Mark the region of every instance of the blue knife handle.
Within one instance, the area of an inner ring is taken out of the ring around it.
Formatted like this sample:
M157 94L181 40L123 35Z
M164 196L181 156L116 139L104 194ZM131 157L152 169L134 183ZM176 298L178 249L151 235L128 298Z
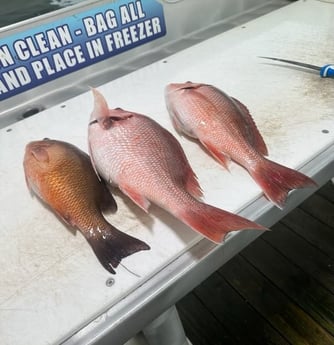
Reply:
M321 67L320 72L320 76L325 78L328 77L334 78L334 65L330 64L328 64Z

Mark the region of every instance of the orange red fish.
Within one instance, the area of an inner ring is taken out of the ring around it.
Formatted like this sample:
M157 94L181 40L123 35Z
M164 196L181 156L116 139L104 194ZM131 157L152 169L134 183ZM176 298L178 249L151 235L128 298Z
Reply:
M32 142L27 145L24 158L24 169L28 187L56 213L60 218L71 226L80 230L87 240L101 263L110 272L115 274L115 269L123 258L136 252L149 249L147 244L120 231L107 222L101 212L107 207L116 209L116 204L106 185L115 185L147 213L152 202L161 207L193 229L214 242L222 242L229 231L250 229L267 230L264 226L200 201L202 194L201 188L180 144L173 135L148 116L119 108L109 109L106 101L101 93L93 88L94 106L88 128L88 139L90 156L69 143L55 140L44 140ZM269 160L267 147L253 119L245 105L212 85L187 82L178 84L169 84L165 90L166 105L176 130L200 141L216 160L227 168L232 160L246 169L262 189L266 197L277 206L282 208L291 189L315 186L315 182L301 173Z
M88 155L73 145L61 141L45 139L27 144L24 157L24 170L27 184L30 190L44 202L66 223L72 227L80 230L92 248L96 256L105 269L114 274L114 269L118 266L122 259L136 252L149 249L147 244L120 231L106 221L101 212L108 208L116 210L115 201L104 183L97 178L92 166Z

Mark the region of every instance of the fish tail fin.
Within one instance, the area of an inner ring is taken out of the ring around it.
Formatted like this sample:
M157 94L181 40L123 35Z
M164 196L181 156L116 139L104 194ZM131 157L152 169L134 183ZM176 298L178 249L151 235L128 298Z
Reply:
M265 158L263 158L254 168L249 170L250 173L259 186L261 187L266 197L279 208L283 208L289 192L294 189L310 187L316 187L317 185L315 181L303 174L295 170L288 168Z
M191 207L184 207L177 216L186 224L212 241L218 243L223 241L227 233L233 231L250 229L263 230L268 230L267 228L240 216L206 204L202 203L198 201L196 204L192 203Z
M102 230L98 229L93 231L90 236L86 236L87 240L91 246L96 256L104 268L110 272L110 273L115 274L115 269L120 263L122 259L135 253L142 250L149 250L150 248L146 243L122 232L111 226L110 228Z

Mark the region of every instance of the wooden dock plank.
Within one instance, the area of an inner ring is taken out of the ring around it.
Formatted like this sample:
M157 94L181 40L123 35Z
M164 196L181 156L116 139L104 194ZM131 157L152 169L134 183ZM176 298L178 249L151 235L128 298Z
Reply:
M334 203L334 184L332 181L328 181L323 187L318 190L317 194L318 194L325 198L329 201L333 203ZM334 176L334 173L333 174Z
M328 226L334 229L334 204L322 196L318 193L311 196L307 199L301 204L300 208Z
M292 344L334 344L334 338L328 333L311 317L301 308L296 304L267 278L257 270L240 255L238 255L225 265L219 271L221 275L236 289L262 316L266 318L277 331ZM268 262L268 258L263 257L263 252L258 252L259 257L265 262Z
M334 259L333 245L334 241L334 230L311 215L300 208L297 208L291 212L284 217L281 222L297 233L315 246L324 253ZM318 205L314 205L313 207L318 207Z
M262 239L257 240L259 241L255 241L242 252L242 255L263 274L287 296L315 320L323 328L334 337L334 295L317 282L314 278L306 273L290 261Z
M210 278L204 282L194 290L195 295L203 302L211 313L218 319L240 344L276 344L287 345L288 343L270 324L247 303L237 291L230 286L220 274L214 273Z
M277 345L334 345L334 228L332 222L334 200L334 185L329 181L313 196L287 215L268 232L264 234L221 268L193 291L186 304L181 300L182 309L181 318L187 325L186 330L193 345L223 345L236 343L242 345L272 344ZM216 338L216 331L221 335Z
M210 313L202 302L196 297L194 293L191 293L187 295L177 303L177 308L187 336L194 345L232 345L236 345L237 343L220 322Z
M280 222L273 226L272 231L267 233L262 236L263 240L268 243L274 248L285 256L288 260L296 265L327 289L334 294L334 259L320 251L314 246ZM332 249L334 252L334 242L332 243Z

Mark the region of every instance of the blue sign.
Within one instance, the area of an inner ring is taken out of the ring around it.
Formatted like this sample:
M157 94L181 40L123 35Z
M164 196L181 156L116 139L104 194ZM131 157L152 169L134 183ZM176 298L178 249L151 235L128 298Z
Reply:
M163 36L166 34L166 30L162 5L153 0L133 1L119 0L106 5L31 29L23 32L0 40L0 101L47 82L98 62Z

